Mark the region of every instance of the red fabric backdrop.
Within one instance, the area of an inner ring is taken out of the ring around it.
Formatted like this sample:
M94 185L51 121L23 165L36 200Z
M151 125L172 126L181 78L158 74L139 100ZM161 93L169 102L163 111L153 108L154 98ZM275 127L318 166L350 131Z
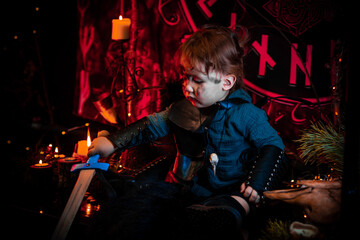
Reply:
M162 110L176 98L176 76L174 66L174 54L182 40L202 25L208 23L214 23L226 26L242 25L248 28L250 36L248 53L245 58L246 87L255 102L265 96L269 98L263 108L269 113L271 123L290 146L303 128L311 121L328 118L332 120L334 93L331 88L340 80L334 74L334 68L339 57L336 51L338 47L336 28L336 14L335 7L326 1L312 1L270 0L254 1L184 0L149 0L145 1L127 0L78 0L79 24L79 44L78 51L77 82L75 96L75 113L80 116L121 127L153 112ZM112 19L118 18L120 13L132 21L130 40L125 42L111 41L111 25Z

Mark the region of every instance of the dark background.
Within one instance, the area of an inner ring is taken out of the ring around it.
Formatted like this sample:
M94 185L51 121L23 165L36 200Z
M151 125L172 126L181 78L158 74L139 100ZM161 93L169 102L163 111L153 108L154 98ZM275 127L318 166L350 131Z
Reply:
M85 119L80 119L72 115L74 96L77 41L78 34L76 1L67 0L56 3L52 1L7 1L2 3L1 12L1 87L2 119L3 125L1 137L1 143L10 141L17 146L35 148L33 144L39 141L43 143L58 141L54 138L61 136L61 131L69 127L85 123Z
M85 129L76 131L69 135L62 136L61 131L71 127L81 125L89 121L78 117L73 114L76 76L76 55L78 39L77 1L72 0L58 1L33 1L3 1L0 8L1 54L0 92L1 106L1 158L4 181L5 203L11 205L14 198L27 192L19 187L24 181L23 175L28 167L32 162L31 156L38 146L47 142L62 143L62 151L70 155L76 139L84 139ZM354 13L346 9L353 7L349 5L344 8L345 38L348 42L348 64L346 74L348 81L346 105L347 113L345 124L347 128L345 154L344 186L343 217L344 229L350 232L355 231L357 221L350 220L349 215L358 218L359 182L359 156L360 152L358 110L358 75L355 71L358 67L357 43L353 37L358 31L352 27ZM25 216L10 219L18 222L25 230L31 227L32 214ZM95 125L94 132L106 126L96 123L91 123ZM31 225L24 228L25 223ZM34 10L39 6L39 11Z

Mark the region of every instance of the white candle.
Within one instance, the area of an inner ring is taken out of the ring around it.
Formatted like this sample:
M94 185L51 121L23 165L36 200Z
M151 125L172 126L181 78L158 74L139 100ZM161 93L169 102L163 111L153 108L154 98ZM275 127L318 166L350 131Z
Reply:
M47 163L43 163L42 160L39 160L39 163L35 164L35 167L46 167L50 165Z
M113 19L112 22L112 39L115 40L124 40L129 39L130 32L130 28L131 20L128 18L122 18L122 16L120 14L119 19Z
M87 140L84 140L78 141L77 146L77 154L84 156L87 156L88 152L88 148L91 144L91 140L89 128L88 127L87 134Z
M77 154L79 155L86 156L88 152L87 141L88 140L80 140L79 142L78 140L77 147Z

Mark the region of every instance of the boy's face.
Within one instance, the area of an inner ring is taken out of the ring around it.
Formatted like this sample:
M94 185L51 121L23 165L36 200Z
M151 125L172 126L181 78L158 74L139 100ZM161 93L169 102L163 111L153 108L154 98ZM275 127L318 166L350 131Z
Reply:
M225 99L229 91L223 88L224 80L225 76L216 71L210 70L208 74L206 74L204 66L192 67L193 68L184 66L183 88L183 92L185 96L195 107L199 108L203 108L208 107L216 103Z

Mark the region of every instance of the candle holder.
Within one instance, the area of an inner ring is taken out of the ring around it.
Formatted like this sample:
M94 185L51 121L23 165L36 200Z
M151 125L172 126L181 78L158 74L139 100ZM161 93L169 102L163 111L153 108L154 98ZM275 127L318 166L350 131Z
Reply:
M36 169L44 169L51 168L52 166L51 164L47 163L43 163L41 159L39 162L40 163L37 163L33 165L30 166L31 168Z
M109 46L110 51L113 55L114 59L111 65L112 70L113 74L113 80L111 86L111 94L117 97L118 100L124 104L124 113L123 111L124 120L123 124L126 126L130 123L129 118L136 119L132 115L132 102L140 91L140 89L137 83L136 78L141 78L144 74L144 69L141 67L135 67L135 52L132 50L130 40L114 40ZM130 48L126 53L124 49L126 47Z
M48 163L37 163L30 166L28 178L28 183L32 193L32 198L34 198L34 200L40 204L43 204L47 202L52 197L52 193L54 193L53 169L53 165Z
M77 179L77 175L72 173L70 171L73 164L82 163L81 159L73 157L64 157L66 158L61 158L57 161L58 175L58 187L61 188L71 188L74 186Z

